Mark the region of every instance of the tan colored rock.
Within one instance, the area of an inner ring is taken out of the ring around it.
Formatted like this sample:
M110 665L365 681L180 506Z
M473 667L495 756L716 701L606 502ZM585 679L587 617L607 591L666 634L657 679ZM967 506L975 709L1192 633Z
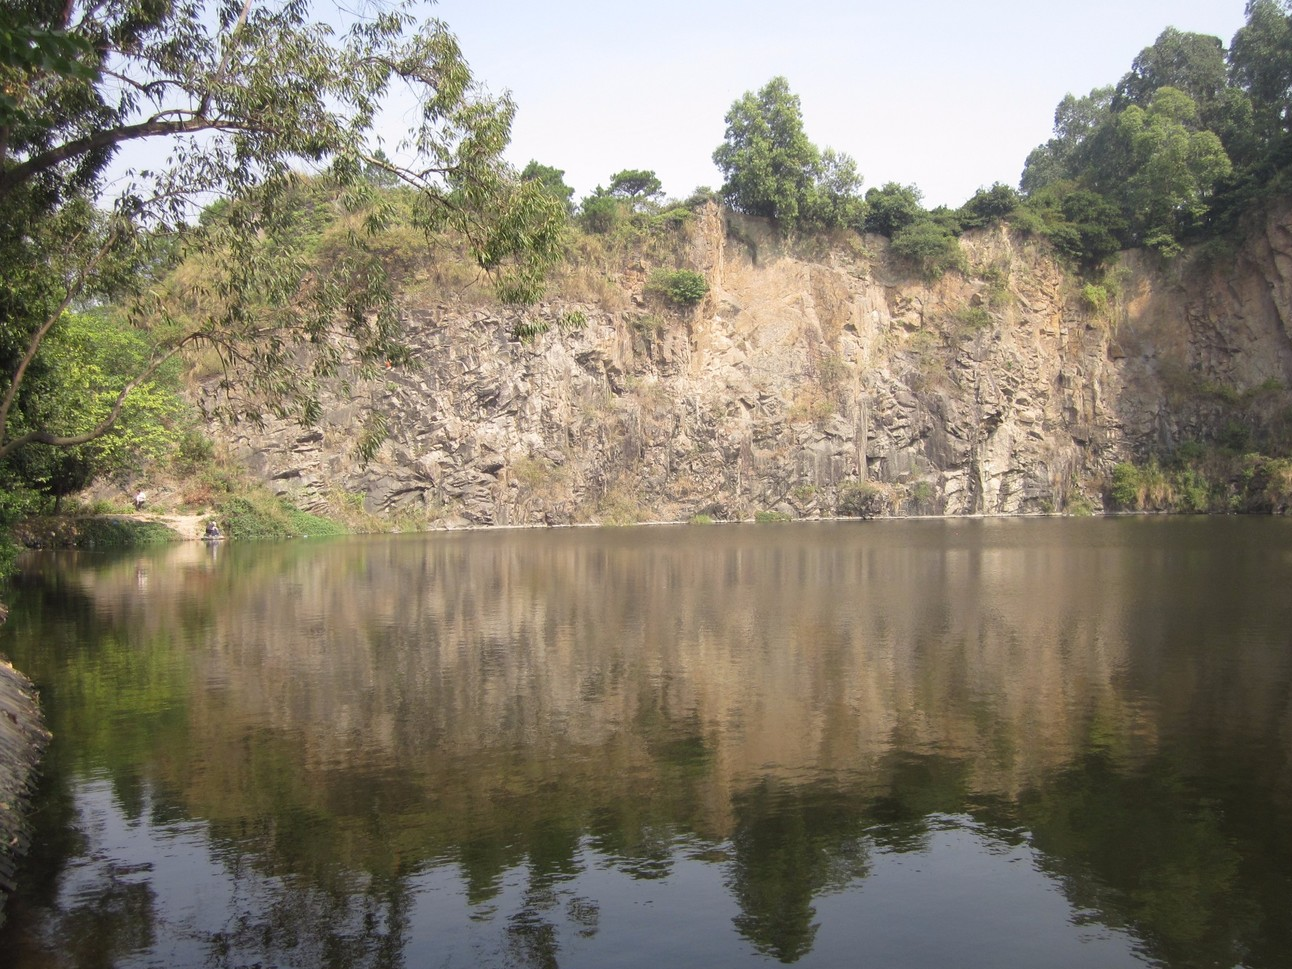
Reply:
M1092 488L1118 461L1215 435L1228 419L1220 397L1292 384L1292 208L1274 210L1248 246L1228 260L1186 256L1165 267L1143 253L1123 256L1124 293L1105 319L1092 312L1043 243L997 227L961 239L968 270L925 283L888 257L886 239L851 235L830 247L815 239L801 253L760 220L722 213L713 205L698 214L684 249L691 266L706 274L711 292L694 311L671 310L640 289L650 266L635 267L605 306L550 302L529 313L550 325L528 345L511 337L517 313L439 301L407 313L414 365L388 373L372 400L390 415L391 441L366 471L348 456L367 400L336 401L319 432L281 426L234 440L235 451L277 488L307 507L324 507L332 491L362 492L369 509L481 524L535 524L633 518L684 519L701 512L727 518L782 506L808 517L833 515L841 485L875 479L907 497L899 512L1017 514L1058 509L1075 487ZM575 309L588 318L581 330L562 330L558 320ZM1286 390L1266 394L1270 414L1289 405Z

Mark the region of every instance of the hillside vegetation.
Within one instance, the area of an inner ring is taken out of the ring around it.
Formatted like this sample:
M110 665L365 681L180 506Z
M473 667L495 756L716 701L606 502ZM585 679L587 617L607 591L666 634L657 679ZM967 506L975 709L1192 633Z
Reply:
M224 515L237 490L221 479L212 436L239 441L246 426L341 426L355 464L422 460L393 431L429 343L415 318L431 309L499 325L503 342L541 349L554 333L591 344L597 325L636 346L637 365L593 368L611 389L606 408L628 393L636 410L663 413L632 380L664 388L673 339L682 332L698 354L701 324L729 311L737 291L716 253L730 242L756 259L790 258L880 276L895 298L952 300L908 332L907 313L894 302L880 315L915 368L885 356L883 366L915 396L922 421L965 353L987 361L990 343L1025 315L1014 253L1055 260L1064 275L1063 314L1092 321L1107 353L1123 353L1116 328L1132 311L1126 250L1150 254L1135 265L1169 276L1185 264L1221 279L1292 187L1292 8L1281 0L1254 0L1232 42L1167 28L1118 81L1059 103L1053 137L1028 155L1020 184L985 187L957 209L924 209L918 187L894 182L866 189L852 158L811 142L787 79L779 78L733 102L715 158L725 183L672 201L649 168L625 168L577 203L560 170L536 161L517 173L499 162L512 106L472 99L469 76L460 76L431 121L463 132L461 145L444 144L449 183L421 184L347 135L328 145L298 142L304 133L284 126L267 182L240 166L182 192L222 191L197 217L96 210L105 158L67 170L53 146L62 135L16 101L4 105L3 195L9 200L0 253L10 271L4 306L0 521L51 510L92 485L123 495L143 479L174 478L175 505ZM1208 412L1189 438L1132 434L1050 476L1020 509L1277 510L1287 506L1292 419L1284 407L1287 377L1278 365L1254 384L1184 357L1186 370L1156 385L1178 412ZM807 481L782 505L821 514L991 510L981 501L953 501L933 466L869 473L865 453L829 482L830 501L807 500ZM845 352L837 334L827 334L788 405L771 408L788 424L864 419L874 437L875 356ZM102 75L81 69L55 44L40 65L0 50L30 99L73 90L103 96ZM597 485L578 513L599 520L630 520L650 512L755 512L749 504L635 507L632 475ZM309 498L313 511L346 516L410 511L362 492ZM529 478L558 480L561 466L542 446L511 444L507 461L529 460ZM168 13L140 27L162 45L179 30ZM292 161L304 150L334 159L330 167L308 176ZM1006 238L1011 252L987 259L975 238ZM33 171L63 178L57 193L41 195ZM340 87L333 95L369 106L371 93ZM712 232L714 202L724 205L721 246ZM431 506L405 522L422 525L444 513ZM607 411L601 426L641 435ZM793 279L768 299L799 299ZM37 246L63 254L47 266L35 258ZM123 101L110 123L122 125L132 107ZM433 55L457 65L456 46ZM306 117L297 104L281 124ZM141 71L161 64L141 55Z

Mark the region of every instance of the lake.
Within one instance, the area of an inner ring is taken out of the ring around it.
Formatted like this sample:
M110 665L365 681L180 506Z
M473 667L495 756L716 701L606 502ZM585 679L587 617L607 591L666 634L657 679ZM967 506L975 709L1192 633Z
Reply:
M7 967L622 967L758 965L936 967L1288 967L1292 954L1292 520L1241 518L1110 519L944 520L441 533L272 544L191 544L126 553L34 553L6 594L12 610L0 647L38 685L53 737L39 794L35 843L0 937Z

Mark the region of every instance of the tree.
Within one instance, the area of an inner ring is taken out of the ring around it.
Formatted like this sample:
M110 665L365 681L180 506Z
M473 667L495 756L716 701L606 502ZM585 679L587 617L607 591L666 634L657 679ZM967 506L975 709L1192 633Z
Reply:
M572 198L575 190L564 182L565 171L541 164L532 159L522 171L520 176L523 181L535 181L553 198L557 200L564 206L567 213L573 210Z
M713 160L726 179L720 191L729 206L744 213L776 219L789 229L809 207L820 161L820 152L808 139L804 131L799 98L791 92L785 77L774 78L757 93L747 92L733 104L725 117L727 128L724 142L714 151Z
M67 314L50 333L37 370L29 375L33 392L24 397L25 408L14 415L15 430L54 424L72 432L83 432L97 425L110 410L126 377L145 366L152 347L139 331L103 314ZM59 447L35 442L15 450L0 462L0 480L5 488L29 488L56 499L79 492L101 476L136 471L145 462L163 459L191 420L190 411L179 396L177 374L172 366L137 388L128 398L109 432L83 444Z
M1133 61L1131 70L1117 84L1113 106L1116 111L1128 104L1148 105L1159 88L1170 87L1183 91L1203 110L1216 102L1228 84L1224 47L1219 37L1181 31L1169 26L1159 36L1153 45L1142 50Z
M1074 178L1082 162L1081 152L1084 145L1105 123L1111 116L1114 91L1112 87L1095 88L1086 97L1078 98L1067 94L1056 108L1054 124L1054 137L1031 152L1026 160L1021 180L1021 188L1025 193L1030 194L1053 182Z
M652 170L623 170L611 176L608 194L626 200L635 208L643 204L657 199L663 194L661 182Z
M855 161L851 156L826 147L821 153L820 167L808 210L809 222L827 227L836 226L863 231L868 208L861 192L862 179L858 173Z
M725 142L714 151L713 160L726 177L720 193L729 206L744 213L776 219L786 230L801 225L819 228L846 227L861 230L866 210L855 160L845 153L818 149L804 133L799 99L790 90L784 77L775 77L756 94L747 91L728 111Z
M1199 128L1197 107L1187 94L1169 86L1157 89L1147 110L1134 104L1116 115L1110 127L1111 159L1094 159L1104 166L1101 182L1109 194L1120 202L1136 241L1166 252L1178 251L1180 237L1203 220L1218 182L1232 171L1231 163L1216 133Z
M579 210L580 220L587 231L598 234L606 234L612 232L624 218L624 201L612 195L599 184L594 191L580 203Z
M980 188L956 213L959 224L963 229L979 228L1005 219L1013 213L1023 201L1018 191L1007 185L997 182L989 188Z
M1196 103L1199 126L1215 133L1232 159L1247 158L1253 149L1253 120L1250 98L1240 89L1230 85L1224 47L1220 37L1184 32L1171 27L1163 31L1152 46L1141 51L1132 64L1132 68L1118 84L1113 103L1114 110L1119 111L1132 104L1148 109L1159 89L1169 87L1183 92Z
M916 185L901 185L895 182L888 182L881 187L868 190L865 196L867 211L865 218L865 231L886 235L891 238L897 231L919 220L926 214L921 202L922 194Z
M83 60L94 53L85 38L71 36L65 30L45 28L14 18L9 22L0 25L0 77L5 80L0 86L0 126L8 126L18 121L30 121L30 117L18 101L24 88L21 80L41 70L72 76L90 76L91 72Z
M949 269L962 267L963 259L957 239L948 227L931 219L922 219L901 228L894 233L891 240L891 249L894 254L908 261L930 278L937 278Z
M0 297L0 459L31 443L71 448L106 435L130 399L169 359L191 347L211 347L225 366L220 414L257 420L267 411L308 423L319 416L319 386L340 373L347 346L362 379L402 355L399 312L379 260L363 257L363 234L355 235L356 257L318 279L280 243L287 224L282 199L308 169L330 181L339 204L362 216L367 229L377 231L393 212L371 175L385 171L416 195L415 220L427 233L456 233L508 301L533 300L558 250L562 207L535 183L519 181L502 158L515 108L508 98L491 98L478 91L455 40L442 21L416 19L410 6L387 7L342 29L310 20L306 2L259 6L252 0L122 0L108 5L65 0L27 0L7 10L18 31L0 45L3 87L15 107L0 117L0 258L8 283ZM124 382L101 421L81 431L56 414L40 427L17 421L46 345L70 309L110 294L122 301L153 342L151 356ZM201 315L184 319L148 297L148 282L174 253L203 256L210 268ZM410 159L397 166L378 152L373 126L384 101L398 87L417 103L416 121L400 150ZM24 37L67 37L76 49L92 51L73 71L63 59L13 56L31 47ZM112 177L122 187L109 199L109 166L130 145L144 145L157 164ZM188 224L201 206L220 195L232 199L221 217ZM380 442L384 427L378 414L357 447L367 457Z
M1077 263L1083 270L1092 271L1123 247L1127 234L1127 223L1118 206L1100 194L1081 188L1073 181L1052 182L1029 195L1016 214L1017 224L1049 239L1056 249Z
M1286 0L1250 0L1246 7L1247 22L1235 35L1231 44L1229 60L1231 80L1250 97L1257 137L1268 153L1274 151L1292 128L1292 13Z

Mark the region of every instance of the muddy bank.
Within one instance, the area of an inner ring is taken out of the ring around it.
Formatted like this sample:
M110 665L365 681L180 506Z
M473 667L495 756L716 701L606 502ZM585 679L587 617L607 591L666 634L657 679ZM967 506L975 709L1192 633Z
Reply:
M33 684L4 660L0 658L0 926L4 923L6 898L14 889L17 864L27 848L29 835L25 814L28 797L34 784L37 766L50 736L44 726Z

